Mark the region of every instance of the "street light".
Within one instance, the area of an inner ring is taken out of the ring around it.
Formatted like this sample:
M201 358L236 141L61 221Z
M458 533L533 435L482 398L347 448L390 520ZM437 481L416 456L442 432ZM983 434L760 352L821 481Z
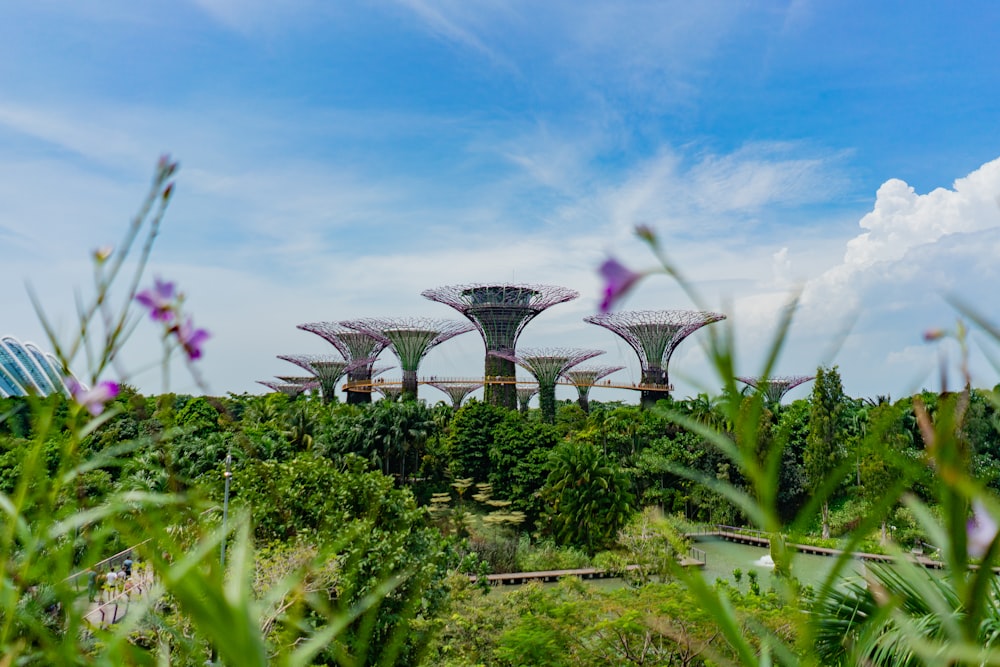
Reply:
M224 500L222 526L222 535L220 551L220 564L223 578L225 570L226 534L226 526L228 514L228 510L230 487L230 481L232 476L231 469L231 453L227 452L226 461L225 459L226 466L224 474ZM215 646L213 642L210 658L206 665L215 665L218 654Z
M222 536L220 554L220 564L224 570L225 563L226 539L226 529L228 510L230 487L230 483L232 475L231 470L231 453L227 453L226 460L226 468L224 474L224 501L222 525Z

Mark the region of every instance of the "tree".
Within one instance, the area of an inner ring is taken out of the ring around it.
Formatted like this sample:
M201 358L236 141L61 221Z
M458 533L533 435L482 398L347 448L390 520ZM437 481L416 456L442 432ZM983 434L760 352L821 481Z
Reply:
M537 493L544 484L548 473L548 456L558 442L557 427L541 421L523 419L519 412L509 411L505 419L494 431L494 441L489 453L492 469L489 479L495 494L512 502L512 509L524 512L532 523L537 519L540 511Z
M446 444L450 454L450 472L454 478L472 477L474 481L487 481L492 470L490 455L496 427L505 420L508 410L474 400L470 400L455 413Z
M872 504L878 501L893 484L896 480L913 474L917 461L907 457L907 451L912 442L903 424L901 409L886 402L871 409L868 418L869 427L866 431L860 450L858 473L860 478L862 495ZM882 516L881 529L881 542L887 542L887 514ZM887 512L892 508L886 508Z
M250 462L234 471L232 490L234 505L248 507L254 522L254 535L258 544L316 545L326 558L336 562L341 573L335 586L325 589L327 606L348 609L374 592L381 583L398 577L400 582L380 603L372 627L361 621L351 624L341 642L355 653L356 664L415 664L430 634L409 623L417 611L431 620L447 597L447 572L458 564L457 554L436 529L428 525L426 509L418 507L409 490L396 488L393 479L379 472L365 469L366 463L357 456L346 456L343 468L332 467L326 459L302 454L286 462L265 461ZM303 630L296 626L311 622L309 615L292 621L285 631L295 640ZM338 648L332 645L321 654L325 664L332 662Z
M804 460L810 493L819 493L829 475L835 471L844 455L841 440L844 429L843 419L845 398L838 369L835 365L832 369L819 366L813 387L809 419L809 429L804 456ZM828 498L824 498L822 504L822 535L824 539L830 537Z
M592 444L569 441L560 444L552 452L549 458L550 473L540 494L545 504L545 528L559 543L581 547L591 553L614 542L618 532L629 520L636 508L631 479L598 448Z

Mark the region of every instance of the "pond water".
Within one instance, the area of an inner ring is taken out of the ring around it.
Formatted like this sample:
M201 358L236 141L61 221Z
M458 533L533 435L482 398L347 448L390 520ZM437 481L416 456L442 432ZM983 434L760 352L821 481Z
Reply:
M704 536L695 538L694 545L706 553L706 566L702 569L703 575L710 584L719 578L728 580L731 584L735 583L732 574L734 569L739 568L744 574L741 588L747 589L747 572L756 570L761 590L771 589L773 569L769 549L726 541L718 537ZM818 589L835 564L837 558L807 554L795 554L793 562L793 572L801 583ZM620 578L587 580L588 584L599 588L616 589L626 585ZM860 561L854 559L843 569L842 576L850 576L863 573L864 564ZM519 588L515 586L498 586L494 590L499 592Z
M713 583L716 578L723 578L733 583L732 571L738 567L744 574L744 587L746 583L746 572L756 571L762 590L770 589L773 566L768 548L746 545L727 541L717 537L701 537L696 539L695 546L706 552L707 563L703 571L706 580ZM807 554L795 554L793 562L793 573L802 584L818 588L834 566L837 558ZM862 561L852 560L844 569L842 574L848 576L862 573L864 567Z

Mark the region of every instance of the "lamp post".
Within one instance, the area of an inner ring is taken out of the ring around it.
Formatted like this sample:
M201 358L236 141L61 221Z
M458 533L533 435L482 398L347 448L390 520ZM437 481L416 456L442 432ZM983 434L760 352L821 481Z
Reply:
M224 474L224 498L222 528L222 535L220 551L220 566L224 577L226 543L226 528L228 513L231 474L231 453L227 452L226 461L225 459L226 466ZM213 642L210 658L207 665L215 665L218 654L215 646Z
M222 526L222 538L220 552L220 564L224 571L225 562L226 540L226 529L228 510L230 487L230 483L232 475L231 470L231 453L227 453L226 462L226 468L224 474L224 500Z

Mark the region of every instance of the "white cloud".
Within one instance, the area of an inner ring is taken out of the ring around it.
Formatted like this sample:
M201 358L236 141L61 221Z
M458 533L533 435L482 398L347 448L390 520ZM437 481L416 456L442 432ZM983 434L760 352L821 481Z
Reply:
M834 323L857 320L839 359L855 378L865 378L866 393L880 393L876 384L894 382L893 393L908 392L929 381L926 365L915 363L906 369L906 360L915 361L919 349L912 344L930 327L949 327L958 315L947 300L953 294L983 310L984 316L997 320L994 286L1000 278L996 257L1000 256L1000 209L996 203L1000 190L1000 158L957 180L952 189L940 188L922 196L900 180L890 179L879 190L872 210L860 220L861 232L846 243L842 261L805 284L801 322L808 331L817 333ZM991 386L996 383L993 371L982 364L982 358L973 368L976 381Z

